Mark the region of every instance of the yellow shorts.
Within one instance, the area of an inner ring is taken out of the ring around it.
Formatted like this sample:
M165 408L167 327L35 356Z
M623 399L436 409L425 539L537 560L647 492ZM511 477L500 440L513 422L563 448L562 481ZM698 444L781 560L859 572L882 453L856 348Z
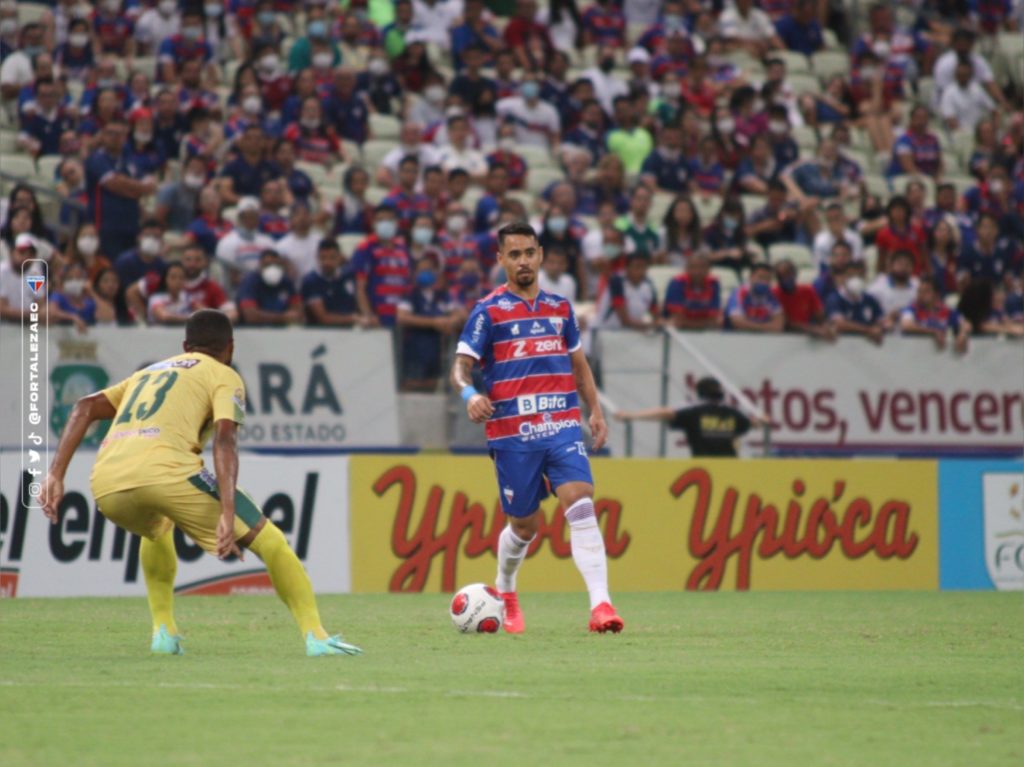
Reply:
M166 484L144 486L108 494L96 500L98 508L107 519L132 533L154 540L162 536L175 525L208 552L216 554L216 530L221 512L215 477L206 470L185 480ZM235 538L239 540L261 521L262 515L260 508L250 496L240 489L236 491Z

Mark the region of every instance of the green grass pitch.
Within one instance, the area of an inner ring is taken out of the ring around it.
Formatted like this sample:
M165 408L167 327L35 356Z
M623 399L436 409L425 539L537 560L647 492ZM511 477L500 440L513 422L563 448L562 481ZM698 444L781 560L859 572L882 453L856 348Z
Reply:
M320 605L326 625L367 650L361 658L307 659L289 616L273 598L179 598L176 613L188 639L185 657L151 657L148 652L148 615L141 599L8 600L0 602L0 766L9 767L205 765L511 765L533 767L573 765L730 765L971 766L1024 764L1024 605L1020 594L895 593L620 594L615 601L628 625L621 636L587 635L584 594L522 595L528 633L521 636L463 636L453 631L446 614L447 596L398 595L323 597Z

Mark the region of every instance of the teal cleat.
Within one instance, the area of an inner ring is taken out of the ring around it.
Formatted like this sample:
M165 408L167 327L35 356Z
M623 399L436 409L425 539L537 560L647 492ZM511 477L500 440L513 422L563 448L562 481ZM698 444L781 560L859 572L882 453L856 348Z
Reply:
M346 643L340 635L330 636L324 639L316 639L311 631L306 635L306 651L308 657L316 657L332 655L358 655L363 653L362 648Z
M154 632L151 645L151 652L155 654L172 655L184 655L184 650L182 646L183 638L179 635L174 635L170 634L166 626L162 624L158 630Z

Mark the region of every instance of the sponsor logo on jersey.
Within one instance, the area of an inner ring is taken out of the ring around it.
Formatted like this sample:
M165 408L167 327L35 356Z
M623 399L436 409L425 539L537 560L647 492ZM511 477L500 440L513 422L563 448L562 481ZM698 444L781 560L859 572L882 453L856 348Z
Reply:
M519 426L519 434L524 441L540 439L555 435L566 429L575 428L580 428L580 422L575 419L556 421L551 421L549 413L545 413L545 420L540 423L524 423Z
M511 330L511 335L516 336L520 335L520 328L518 323L512 325Z
M503 311L508 312L512 311L515 307L514 303L508 299L502 298L497 301L496 305L499 309Z
M180 368L189 369L201 363L201 359L182 359L180 360L166 360L154 363L145 369L151 371L173 368Z
M548 318L550 322L556 334L561 334L563 325L563 319L559 317Z
M550 411L566 410L567 406L567 397L563 395L553 394L541 394L539 395L525 395L516 397L518 413L521 415L527 415L537 413L546 413Z
M542 324L535 320L531 326L530 331L531 335L543 334L545 332L545 328Z

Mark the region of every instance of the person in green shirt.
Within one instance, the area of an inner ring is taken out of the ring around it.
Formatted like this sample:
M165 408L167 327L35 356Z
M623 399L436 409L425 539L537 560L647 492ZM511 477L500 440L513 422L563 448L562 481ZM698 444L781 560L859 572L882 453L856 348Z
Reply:
M654 147L654 141L649 131L639 125L635 101L632 96L624 95L614 98L613 107L616 126L607 136L607 148L622 160L627 173L635 174L640 172L644 161Z
M309 18L306 29L306 36L297 39L289 51L288 62L288 68L290 72L295 73L314 65L314 56L319 58L331 55L331 61L329 65L332 69L342 63L342 58L337 45L330 39L327 19L323 6L312 5L308 9ZM328 64L317 60L317 64ZM318 67L324 70L328 67Z
M637 184L632 190L630 196L630 209L629 213L618 218L615 223L615 228L623 234L626 252L632 254L641 254L652 261L659 247L659 237L657 231L650 225L649 216L653 195L649 187L644 184Z

